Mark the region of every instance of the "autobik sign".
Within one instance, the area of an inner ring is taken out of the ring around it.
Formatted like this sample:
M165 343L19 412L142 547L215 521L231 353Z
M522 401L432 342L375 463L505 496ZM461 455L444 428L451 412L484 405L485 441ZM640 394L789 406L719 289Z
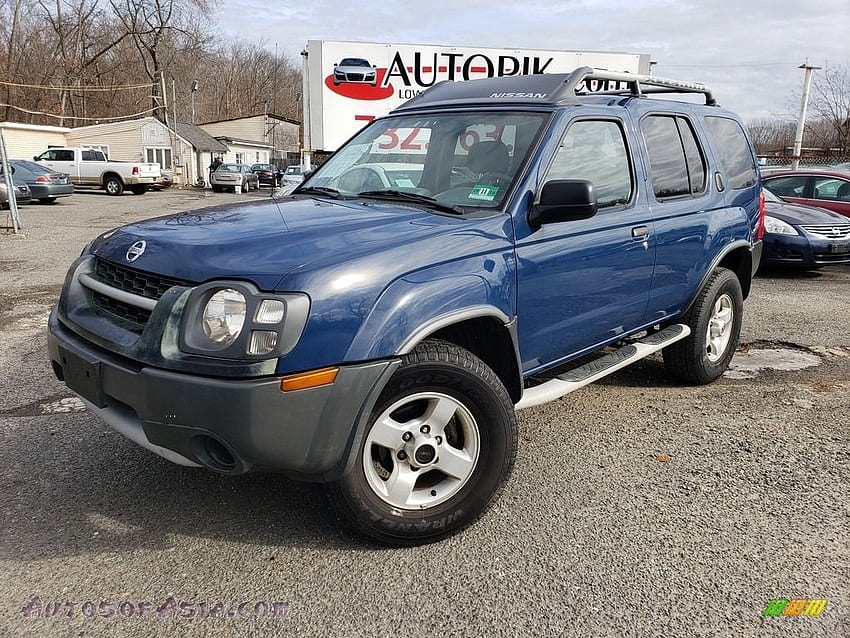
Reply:
M333 151L364 125L439 82L444 80L457 81L499 76L570 72L581 65L615 71L641 73L649 73L649 55L629 53L492 49L422 45L337 42L310 40L307 46L304 79L304 107L305 149Z

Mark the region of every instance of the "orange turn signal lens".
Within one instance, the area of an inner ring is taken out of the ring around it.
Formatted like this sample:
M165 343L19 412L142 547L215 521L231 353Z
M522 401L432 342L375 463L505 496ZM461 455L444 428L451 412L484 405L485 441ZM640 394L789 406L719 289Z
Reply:
M280 384L281 390L285 392L307 389L332 384L334 381L339 371L339 367L332 367L293 375L282 378Z

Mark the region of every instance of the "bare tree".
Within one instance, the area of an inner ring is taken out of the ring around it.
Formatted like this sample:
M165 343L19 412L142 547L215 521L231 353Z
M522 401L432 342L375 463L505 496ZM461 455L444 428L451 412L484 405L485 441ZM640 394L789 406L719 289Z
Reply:
M152 83L159 82L170 69L179 55L199 49L210 36L204 28L206 17L214 6L214 0L110 0L110 4L116 16L136 47L146 75ZM152 107L162 106L162 100L153 97Z
M772 154L783 155L793 143L795 130L793 122L776 118L778 119L759 119L748 124L748 130L758 153L764 155Z
M831 128L832 134L824 140L826 148L832 148L844 152L850 151L850 72L847 67L825 64L823 69L815 73L812 85L811 104L812 111Z
M198 122L271 112L292 119L300 119L301 71L287 59L270 53L268 44L239 41L214 42L214 25L209 21L218 0L73 0L0 0L0 98L2 119L32 123L74 126L146 112L162 105L161 84L164 77L169 99L173 81L179 119L188 120L191 81L198 80L202 88L195 96Z

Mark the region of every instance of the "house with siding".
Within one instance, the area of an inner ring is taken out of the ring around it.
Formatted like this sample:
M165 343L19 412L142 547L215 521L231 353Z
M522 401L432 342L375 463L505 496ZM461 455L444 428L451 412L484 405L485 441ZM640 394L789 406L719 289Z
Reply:
M251 163L287 159L287 154L298 154L300 150L300 122L288 119L281 116L266 113L205 123L198 125L203 129L221 141L229 140L235 144L240 144L246 147L234 152L254 153ZM264 159L256 160L257 152L263 153L263 148L269 149L269 155ZM251 146L246 143L263 145L261 147ZM235 161L235 156L228 161Z
M65 127L28 124L4 121L0 123L9 157L16 159L29 159L39 154L50 147L66 146L66 135L71 129Z
M299 148L299 123L277 116L266 114L211 123L198 126L178 121L172 130L156 117L150 117L72 128L5 122L0 122L9 157L25 159L37 155L51 147L68 146L80 146L102 150L111 160L154 162L159 163L163 171L170 175L176 184L195 184L199 179L208 180L208 167L215 157L225 162L266 163L276 159L286 159L286 152L297 153Z

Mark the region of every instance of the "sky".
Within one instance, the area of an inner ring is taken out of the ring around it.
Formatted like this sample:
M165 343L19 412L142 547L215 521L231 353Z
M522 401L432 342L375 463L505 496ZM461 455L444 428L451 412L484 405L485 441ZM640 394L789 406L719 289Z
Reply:
M586 0L538 1L466 0L422 2L407 0L357 0L298 0L278 3L265 0L238 0L239 11L223 6L217 19L223 34L278 49L300 66L300 53L308 40L332 40L460 46L648 53L656 64L652 73L660 77L700 82L712 88L719 104L738 113L747 123L761 118L797 120L804 74L799 65L850 67L850 0L628 0Z

